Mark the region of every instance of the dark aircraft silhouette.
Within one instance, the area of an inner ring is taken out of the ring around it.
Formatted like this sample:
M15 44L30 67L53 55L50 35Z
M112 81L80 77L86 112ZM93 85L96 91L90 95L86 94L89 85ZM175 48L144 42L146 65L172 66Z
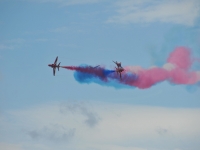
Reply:
M53 75L55 76L56 69L57 67L59 72L60 63L57 65L58 56L57 56L54 62L54 64L49 64L48 66L53 68Z
M122 79L121 74L124 70L125 69L121 66L121 62L116 62L118 61L114 62L116 61L112 61L118 66L114 68L116 68L115 72L118 72L116 73L120 75L120 79Z
M120 79L122 79L121 74L124 70L124 68L122 67L117 67L119 68L115 67L116 68L115 72L118 72L116 73L120 75Z
M122 67L121 64L121 62L119 62L115 61L117 62L113 61L117 66L118 68L121 67Z
M96 66L92 68L97 68L101 65L96 65L98 66Z

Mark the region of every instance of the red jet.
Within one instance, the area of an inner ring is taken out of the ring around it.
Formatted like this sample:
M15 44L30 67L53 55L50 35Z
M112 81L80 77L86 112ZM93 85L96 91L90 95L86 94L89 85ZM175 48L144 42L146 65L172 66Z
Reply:
M113 61L117 66L118 68L121 67L122 67L121 64L121 62L119 62L115 61L117 62Z
M120 79L122 79L121 74L124 70L124 68L122 67L117 67L119 68L115 67L117 69L114 71L118 72L116 73L120 75Z
M121 66L121 62L116 62L118 61L114 62L116 61L112 61L118 66L114 68L116 68L115 72L118 72L116 73L120 75L120 79L122 79L121 74L124 70L125 69Z
M60 62L57 66L58 55L55 60L54 64L49 64L48 66L53 68L53 75L55 76L56 69L57 67L59 72Z

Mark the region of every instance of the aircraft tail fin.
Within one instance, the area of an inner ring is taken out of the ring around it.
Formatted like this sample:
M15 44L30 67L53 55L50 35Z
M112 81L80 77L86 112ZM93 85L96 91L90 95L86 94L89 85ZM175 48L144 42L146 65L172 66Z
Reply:
M58 72L59 70L60 64L61 62L58 64Z

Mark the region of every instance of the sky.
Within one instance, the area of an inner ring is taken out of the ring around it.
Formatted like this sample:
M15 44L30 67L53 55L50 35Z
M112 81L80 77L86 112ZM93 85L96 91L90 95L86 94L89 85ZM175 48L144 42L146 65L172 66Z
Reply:
M187 49L190 53L189 57L193 60L191 65L187 70L181 69L187 72L195 72L199 78L200 64L200 0L112 0L108 1L104 0L0 0L0 132L0 150L53 150L57 149L62 150L68 149L73 150L200 150L200 126L200 77L195 83L189 84L173 82L168 78L153 84L145 89L138 86L122 84L126 72L122 74L122 81L118 79L107 82L97 82L91 79L87 82L81 82L77 78L78 72L61 67L54 77L52 68L48 67L57 57L62 66L95 66L99 65L103 68L110 70L115 68L113 61L121 61L123 67L135 74L134 69L147 70L146 74L149 75L148 69L157 68L165 69L172 65L171 56L178 48ZM180 73L174 72L177 79L181 78ZM149 80L142 80L145 84ZM176 67L173 63L172 70ZM184 57L180 53L180 58Z

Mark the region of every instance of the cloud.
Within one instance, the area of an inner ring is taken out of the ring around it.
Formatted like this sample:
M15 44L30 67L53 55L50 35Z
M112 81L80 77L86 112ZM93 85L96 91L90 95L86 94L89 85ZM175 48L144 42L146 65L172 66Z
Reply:
M121 1L117 2L115 6L116 6L118 15L112 17L106 22L115 23L143 23L160 22L169 23L180 24L189 26L193 26L194 25L197 18L199 18L200 14L200 2L197 0L190 0L192 1L185 0L179 1L181 0L170 0L168 1L164 0L160 1L144 0L138 0L134 1L130 0L124 0L126 1Z
M174 149L178 148L183 150L186 148L196 150L199 148L200 128L200 123L199 119L200 113L200 108L172 108L156 107L138 106L98 102L88 104L76 102L76 103L66 102L60 106L60 104L55 104L41 105L34 107L20 110L10 111L3 114L5 119L0 122L1 130L1 136L4 137L4 141L12 143L19 143L22 147L26 146L26 149L30 149L35 145L35 141L41 145L39 147L46 146L48 150L52 150L56 148L60 150L68 149L73 150L79 149L86 150L97 150L101 149L108 150L112 149L121 150L141 150L150 149L158 150L164 147L167 149ZM84 125L89 117L83 111L95 113L91 110L95 110L96 114L102 118L93 128ZM31 138L35 140L27 140ZM86 107L86 110L82 109ZM40 150L41 148L36 148Z
M58 125L55 125L51 126L46 126L39 130L32 130L27 132L28 135L33 139L42 139L49 140L55 142L61 142L59 141L67 142L74 137L75 131L75 129L68 129L68 131L65 127Z
M68 104L62 105L60 109L61 113L66 113L68 111L69 113L69 111L73 113L79 113L86 117L87 118L83 121L90 127L95 127L98 123L100 119L98 115L95 113L91 111L82 103L74 103L72 104Z
M13 144L0 142L0 149L5 150L22 150L22 146L21 148L20 144Z
M164 135L168 133L168 129L162 128L157 128L156 131L159 135Z

